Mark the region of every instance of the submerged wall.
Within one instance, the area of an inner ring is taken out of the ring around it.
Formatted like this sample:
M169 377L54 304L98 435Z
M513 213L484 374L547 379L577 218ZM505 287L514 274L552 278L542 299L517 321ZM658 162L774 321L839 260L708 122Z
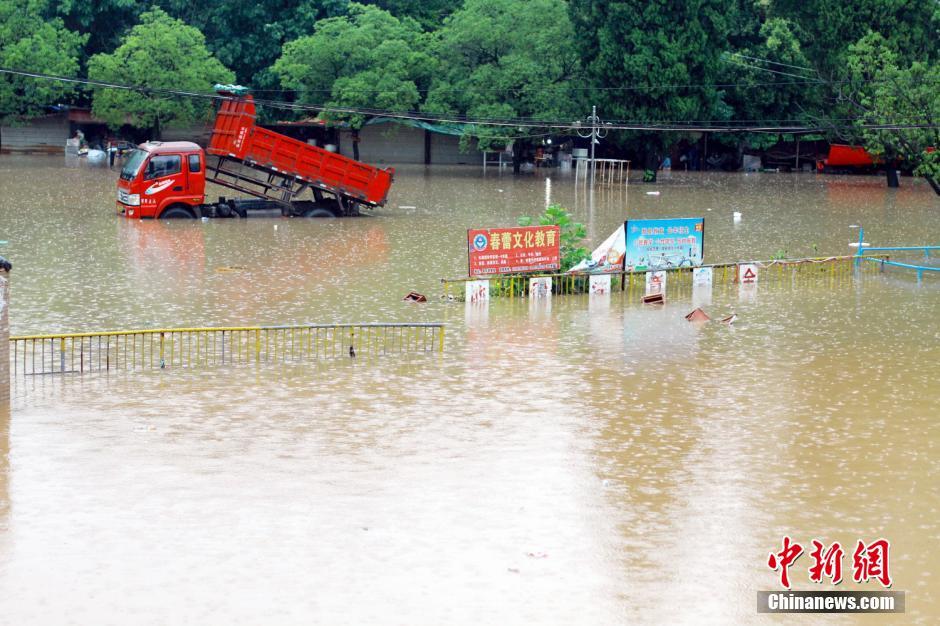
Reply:
M65 147L69 134L69 122L65 115L52 115L36 118L21 126L0 126L0 153L28 153L32 152L64 154Z

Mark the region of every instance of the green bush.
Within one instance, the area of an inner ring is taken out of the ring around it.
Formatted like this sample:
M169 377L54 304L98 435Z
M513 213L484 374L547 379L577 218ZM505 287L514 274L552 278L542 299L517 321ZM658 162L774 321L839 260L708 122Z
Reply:
M560 227L560 271L564 272L590 256L590 252L584 247L580 245L586 236L586 228L584 224L572 221L570 213L562 206L554 204L546 208L545 212L535 218L528 216L520 217L518 221L519 226L530 226L534 224L545 226L556 225Z

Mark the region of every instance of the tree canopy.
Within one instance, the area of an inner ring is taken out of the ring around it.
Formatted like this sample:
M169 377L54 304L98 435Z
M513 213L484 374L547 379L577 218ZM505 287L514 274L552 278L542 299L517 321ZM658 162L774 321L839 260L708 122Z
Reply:
M33 71L66 76L75 76L79 69L79 55L87 37L67 29L61 19L44 19L47 4L41 1L21 2L14 0L0 0L0 66L14 68L27 68ZM47 105L56 103L74 91L74 85L60 82L40 81L25 77L3 75L0 79L0 120L6 123L15 123L20 117L30 117L43 113Z
M272 67L284 86L298 92L298 101L310 104L325 104L331 107L369 108L396 111L418 110L424 89L430 84L435 62L429 51L429 39L415 20L408 17L400 19L377 7L352 3L347 15L319 21L312 35L299 38L285 45L283 54ZM329 118L348 120L353 128L360 128L367 118L362 114L330 113Z
M885 39L878 33L870 33L848 48L847 65L849 80L842 92L849 109L858 114L859 136L869 152L888 161L899 159L912 165L917 173L923 175L940 195L940 156L936 149L940 148L940 98L937 94L940 87L940 68L937 64L920 61L904 64ZM888 130L866 128L871 125L890 125L894 124L908 127Z
M121 44L113 53L96 55L89 60L88 73L90 79L156 88L183 90L200 93L209 93L215 83L229 83L234 81L234 74L208 52L203 35L196 28L188 26L159 9L154 9L141 15L141 20L123 39ZM171 97L157 93L106 88L94 88L93 114L115 128L127 123L143 128L151 128L158 136L160 127L175 123L187 123L206 118L210 110L209 101L195 98Z
M424 106L428 112L466 115L473 118L529 118L536 120L574 119L583 114L576 80L580 64L575 34L567 12L567 3L563 0L466 0L461 8L447 19L435 43L436 56L439 60L440 72L433 81ZM479 138L484 144L505 143L506 138L529 131L532 127L525 126L517 128L478 127L469 129L469 134Z
M328 115L359 128L374 111L414 111L472 118L512 118L518 126L468 125L465 138L477 138L484 147L539 134L538 120L578 120L596 103L602 119L677 126L680 130L612 133L606 143L655 160L679 140L698 141L694 128L717 125L810 126L842 141L856 141L903 159L913 159L911 150L895 144L901 135L889 133L882 145L859 129L867 119L886 120L934 111L940 89L911 89L916 107L905 105L899 83L929 85L940 59L940 3L936 0L858 0L850 3L815 0L367 0L260 0L248 3L238 0L153 0L153 5L126 0L0 0L0 64L16 69L206 91L213 82L235 80L271 98L361 111ZM149 126L198 118L206 110L203 102L94 90L94 110L109 122ZM50 104L88 104L90 92L65 84L4 76L0 81L0 102L5 119L43 114ZM780 139L778 133L714 133L711 140L735 146L767 147ZM931 138L919 136L904 140L912 146Z

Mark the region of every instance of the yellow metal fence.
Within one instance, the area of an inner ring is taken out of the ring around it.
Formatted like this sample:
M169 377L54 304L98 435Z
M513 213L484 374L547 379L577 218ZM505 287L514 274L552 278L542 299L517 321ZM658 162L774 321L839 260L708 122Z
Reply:
M12 369L13 376L88 372L108 370L137 370L151 368L174 368L250 363L302 361L328 358L377 356L401 353L440 352L444 349L445 326L441 323L365 323L361 324L314 324L308 325L157 329L63 334L10 336Z
M773 281L791 281L849 278L859 269L854 267L854 255L843 256L722 263L700 266L712 268L713 285L730 285L738 282L738 269L740 265L753 264L759 266L760 282ZM528 274L467 277L441 280L446 298L460 300L464 298L465 283L469 281L490 280L490 297L528 297L529 279L537 277L552 277L552 294L557 295L584 294L590 291L590 273L534 273ZM639 292L645 289L646 274L654 270L611 272L611 291ZM667 292L691 290L693 267L663 268L667 275ZM874 273L874 268L863 268L859 271Z

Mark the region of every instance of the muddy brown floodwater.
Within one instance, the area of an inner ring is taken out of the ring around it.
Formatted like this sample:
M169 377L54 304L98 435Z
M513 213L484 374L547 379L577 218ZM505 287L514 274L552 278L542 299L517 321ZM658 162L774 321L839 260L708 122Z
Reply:
M847 545L843 589L881 589L851 582L851 553L857 539L889 538L893 589L907 591L906 622L929 624L940 621L940 280L897 271L838 279L762 282L753 298L716 284L706 311L739 313L736 326L688 324L691 296L678 295L654 310L616 291L606 307L581 296L555 298L549 307L494 300L485 314L440 300L440 278L466 272L465 232L468 227L513 225L520 214L537 214L549 200L570 207L598 243L625 217L706 216L706 262L848 252L860 223L875 244L940 244L940 203L927 186L905 178L900 190L886 190L881 179L791 174L665 174L658 185L598 190L593 201L558 173L517 178L471 168L399 169L388 206L369 218L339 220L261 219L163 223L127 221L114 215L115 173L42 157L1 157L0 167L0 253L13 260L11 324L14 334L149 327L351 321L446 321L449 327L444 355L54 377L16 381L10 414L0 417L0 619L9 624L393 624L844 623L884 621L830 615L781 620L755 614L755 591L780 586L765 561L786 534L808 547L813 538ZM809 549L790 572L796 589L809 589ZM411 288L432 296L425 306L400 301Z

